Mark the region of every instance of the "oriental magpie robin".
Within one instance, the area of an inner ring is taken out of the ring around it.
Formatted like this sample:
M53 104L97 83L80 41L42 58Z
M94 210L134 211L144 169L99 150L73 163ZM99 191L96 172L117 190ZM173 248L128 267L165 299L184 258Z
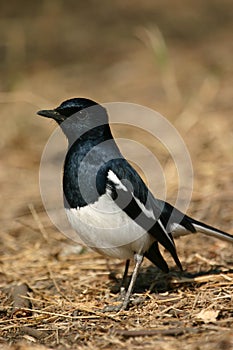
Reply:
M155 198L136 171L122 155L112 135L108 121L108 115L106 109L96 102L83 98L74 98L64 102L58 107L52 110L42 110L37 113L42 116L54 119L60 126L68 140L69 146L64 165L63 183L64 203L67 216L72 226L84 243L96 251L107 256L118 258L127 260L124 276L126 278L130 259L134 257L135 265L129 286L119 309L125 309L128 304L143 258L147 258L165 272L170 270L159 249L159 244L166 248L170 253L178 267L182 270L173 238L190 233L201 232L233 243L233 236L229 234L191 218L178 210L168 203Z

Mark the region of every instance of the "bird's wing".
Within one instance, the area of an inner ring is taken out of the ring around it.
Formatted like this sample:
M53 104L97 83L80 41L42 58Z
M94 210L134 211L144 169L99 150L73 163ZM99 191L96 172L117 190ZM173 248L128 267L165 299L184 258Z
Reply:
M149 260L155 265L159 267L162 271L167 273L169 272L169 268L161 253L159 249L158 243L156 240L151 246L145 253L145 257Z
M172 235L167 232L163 223L162 212L160 208L156 204L154 198L138 174L125 159L119 159L109 163L106 170L106 188L115 202L127 215L150 234L162 245L169 251L180 270L182 267L178 257ZM164 266L163 270L167 268L162 260L160 265Z

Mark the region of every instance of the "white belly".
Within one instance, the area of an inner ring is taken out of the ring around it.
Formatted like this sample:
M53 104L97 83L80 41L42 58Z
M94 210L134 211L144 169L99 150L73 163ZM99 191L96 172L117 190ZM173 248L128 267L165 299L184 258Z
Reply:
M100 197L98 201L86 207L66 209L66 214L71 225L81 239L86 245L99 253L113 257L124 259L128 259L133 257L134 253L143 253L148 249L155 239L136 223L113 202L112 198L107 194L105 194Z

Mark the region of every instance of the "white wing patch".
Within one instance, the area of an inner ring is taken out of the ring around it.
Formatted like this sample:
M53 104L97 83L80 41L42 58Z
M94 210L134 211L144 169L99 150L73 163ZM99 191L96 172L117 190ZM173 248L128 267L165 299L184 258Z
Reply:
M128 191L127 187L123 184L122 183L115 173L111 170L109 170L108 175L108 179L112 182L113 182L116 188L117 189L125 191L125 192ZM147 209L143 203L131 192L131 194L134 199L139 207L145 215L149 218L155 219L155 217L152 209Z
M150 218L155 219L155 217L152 209L148 210L150 209L147 209L141 201L133 195L134 198L137 204L145 215Z
M108 177L107 175L108 180L112 182L113 184L114 182L115 187L120 190L127 191L128 191L127 189L120 180L115 173L111 170L108 171Z
M109 170L108 175L108 180L115 184L116 189L122 190L126 192L127 191L128 191L127 187L122 183L115 173L111 170ZM134 199L141 210L143 214L149 218L156 220L153 210L153 208L149 209L147 209L143 203L137 198L135 196L131 191L131 194ZM165 234L172 244L173 246L174 244L171 238L165 228L160 219L157 220L157 221L160 226Z
M172 244L173 246L174 244L172 240L168 234L165 228L160 219L158 219L158 222L160 226L164 232L167 237L168 237Z

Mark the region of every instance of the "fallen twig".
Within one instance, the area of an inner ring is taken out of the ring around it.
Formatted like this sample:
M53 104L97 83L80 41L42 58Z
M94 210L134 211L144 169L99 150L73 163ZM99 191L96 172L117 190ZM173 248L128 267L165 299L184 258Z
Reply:
M198 333L200 330L196 328L186 327L188 328L183 327L181 328L159 329L152 329L132 330L123 330L117 329L113 332L117 335L120 335L126 337L130 337L149 336L157 335L170 336L177 336L182 335L186 333Z
M193 277L186 277L176 278L172 278L170 282L172 284L194 283L198 283L215 282L219 282L224 280L227 281L232 281L233 277L233 275L231 274L226 275L226 274L221 273L219 274L213 274L201 276Z
M28 287L24 282L23 284L17 285L13 287L11 291L11 295L13 300L13 309L11 315L11 317L21 318L22 317L27 317L32 315L31 304L30 299L26 298L29 291Z
M32 337L38 339L36 340L40 340L48 336L49 335L48 332L44 331L41 331L31 327L25 326L20 329L26 334Z

